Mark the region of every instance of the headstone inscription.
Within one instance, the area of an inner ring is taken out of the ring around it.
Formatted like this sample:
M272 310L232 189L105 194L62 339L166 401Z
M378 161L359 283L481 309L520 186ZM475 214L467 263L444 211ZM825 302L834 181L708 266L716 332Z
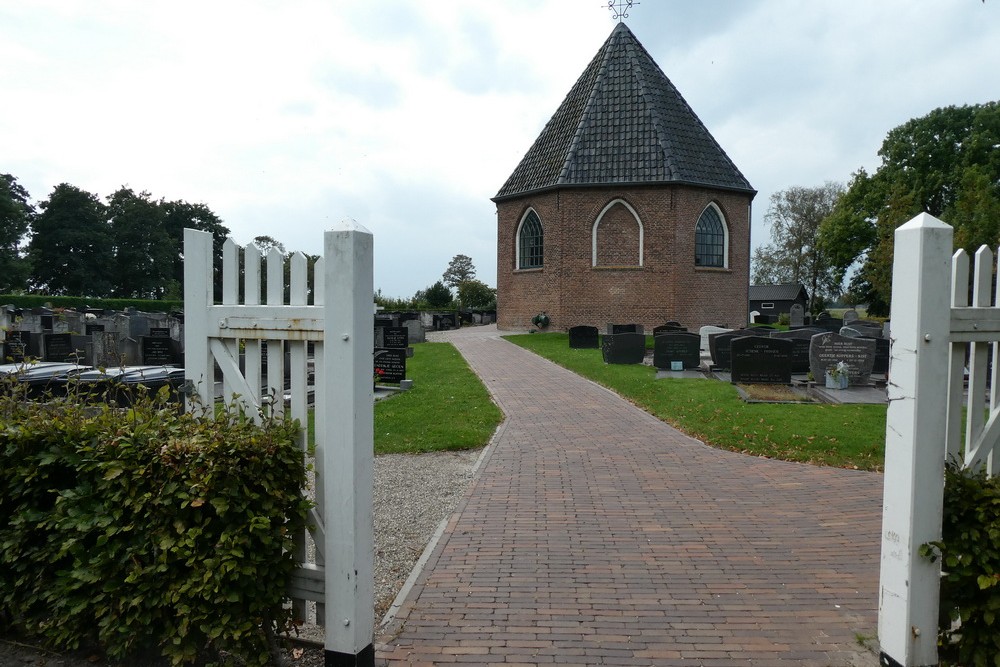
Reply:
M789 322L791 327L798 326L800 327L804 325L804 308L802 304L796 303L790 307Z
M654 347L653 364L655 368L671 370L674 362L680 362L683 369L697 369L700 365L700 336L694 333L684 332L669 332L654 336Z
M569 340L569 347L572 349L596 349L600 347L599 334L598 328L591 326L582 325L573 327L568 330Z
M43 335L43 344L44 350L43 361L52 362L64 362L75 359L75 349L72 343L72 338L70 334L66 333L48 333Z
M816 382L822 382L828 369L834 367L840 362L847 364L850 385L868 385L873 366L876 348L875 339L851 338L832 333L824 333L813 336L810 349L810 369Z
M140 341L142 363L146 365L168 366L178 363L177 355L174 346L174 342L167 336L155 335L149 336L141 336Z
M408 345L408 329L405 327L398 327L392 326L382 328L382 343L381 347L389 349L405 349Z
M375 350L374 355L374 374L378 377L380 381L397 384L406 379L406 349L383 349Z
M621 333L605 335L602 341L602 353L605 364L641 364L645 355L645 336L640 333Z
M14 330L6 332L6 337L3 343L3 358L0 363L6 363L10 362L17 363L23 362L28 353L28 337L27 332Z
M791 355L793 342L789 340L758 336L735 337L730 344L731 358L731 382L742 384L791 384Z
M791 351L791 372L797 374L802 373L802 374L810 372L809 357L809 352L811 339L815 332L803 329L801 330L779 331L771 332L771 338L777 339L790 340L792 344Z

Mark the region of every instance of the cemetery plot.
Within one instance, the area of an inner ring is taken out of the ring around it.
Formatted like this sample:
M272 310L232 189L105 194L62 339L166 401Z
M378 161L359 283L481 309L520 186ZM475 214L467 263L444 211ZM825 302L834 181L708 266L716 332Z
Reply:
M793 342L785 339L755 336L744 336L733 339L730 346L731 358L731 382L742 384L791 384L791 357Z
M66 333L52 333L43 335L43 343L44 351L43 360L50 362L64 362L75 358L76 351L72 343L72 338L70 334Z
M568 329L569 341L569 347L572 349L596 349L600 347L599 334L597 327L589 326L575 326Z

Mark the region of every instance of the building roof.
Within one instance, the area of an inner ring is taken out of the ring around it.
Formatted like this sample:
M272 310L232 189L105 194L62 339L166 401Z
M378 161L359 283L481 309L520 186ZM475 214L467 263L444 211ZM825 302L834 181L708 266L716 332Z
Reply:
M808 294L803 284L799 283L792 284L762 285L750 285L749 290L749 301L794 301L798 299L801 293L803 299L808 300Z
M687 184L755 193L749 183L627 26L619 23L580 77L534 143L493 200L500 200L553 188L634 184Z

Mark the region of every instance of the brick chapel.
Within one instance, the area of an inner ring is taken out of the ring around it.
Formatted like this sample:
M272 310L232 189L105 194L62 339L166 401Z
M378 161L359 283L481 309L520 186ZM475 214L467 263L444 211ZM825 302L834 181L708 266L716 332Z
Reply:
M531 328L534 315L548 314L551 329L564 330L577 325L593 325L603 330L607 323L640 323L648 329L674 319L692 330L711 324L737 327L747 323L750 250L750 206L756 192L626 25L619 22L495 198L498 220L498 327L515 330Z

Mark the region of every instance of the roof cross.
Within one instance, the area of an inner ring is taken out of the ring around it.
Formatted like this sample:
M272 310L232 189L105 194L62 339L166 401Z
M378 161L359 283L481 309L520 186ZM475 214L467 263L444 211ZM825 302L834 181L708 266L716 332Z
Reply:
M633 6L641 3L636 0L607 0L607 8L612 11L613 19L617 19L620 22L629 17L628 12Z

